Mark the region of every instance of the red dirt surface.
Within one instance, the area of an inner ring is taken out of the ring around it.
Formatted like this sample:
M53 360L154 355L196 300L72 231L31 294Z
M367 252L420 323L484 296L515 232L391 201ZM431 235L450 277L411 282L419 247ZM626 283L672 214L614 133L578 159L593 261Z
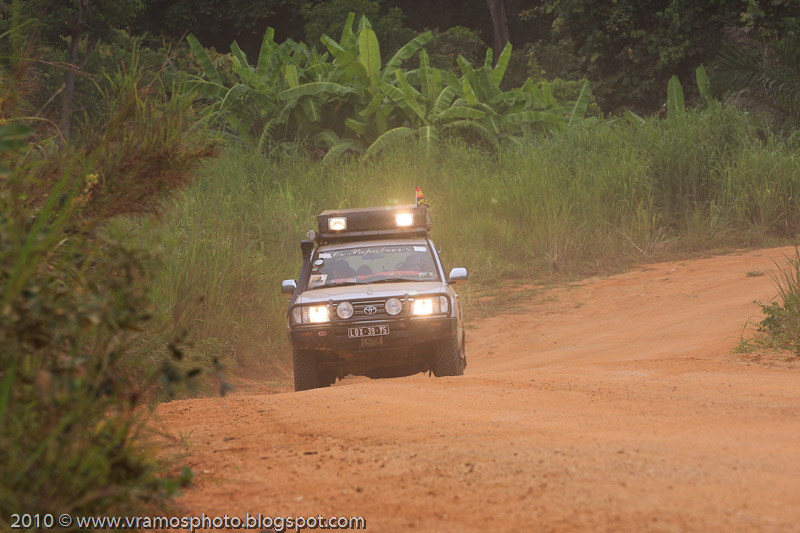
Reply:
M189 514L207 515L364 516L369 531L800 531L800 364L787 355L735 355L747 321L759 321L758 301L767 302L777 294L769 274L791 247L646 266L633 272L546 291L512 314L474 322L467 339L468 368L464 377L438 379L422 375L392 380L347 379L330 388L304 392L176 401L162 405L156 413L174 439L166 452L186 450L178 435L190 435L187 462L197 472L196 485L176 502Z

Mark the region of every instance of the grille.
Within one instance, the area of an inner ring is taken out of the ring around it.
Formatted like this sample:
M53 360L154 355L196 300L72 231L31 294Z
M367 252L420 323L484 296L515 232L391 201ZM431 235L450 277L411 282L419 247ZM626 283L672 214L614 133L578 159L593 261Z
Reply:
M386 299L377 299L375 300L370 300L353 302L354 310L353 319L361 319L384 318L389 316L385 309L385 305ZM375 307L375 313L370 314L365 311L370 307Z

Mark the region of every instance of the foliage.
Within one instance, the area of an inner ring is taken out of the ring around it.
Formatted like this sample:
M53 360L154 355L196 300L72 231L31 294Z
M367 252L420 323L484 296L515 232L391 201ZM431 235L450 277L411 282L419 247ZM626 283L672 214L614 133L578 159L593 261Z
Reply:
M455 70L458 66L457 57L462 56L473 64L479 63L485 57L486 45L477 32L463 26L455 26L443 31L433 30L432 39L424 46L429 56L431 66L444 70ZM410 64L410 68L418 68L418 64Z
M49 44L57 46L64 46L64 38L72 35L79 16L78 2L74 0L30 0L25 7L25 16L37 18L41 38ZM111 39L116 29L125 26L142 10L142 0L113 0L109 1L87 0L86 5L86 37L102 40Z
M500 88L512 52L509 44L492 67L492 50L487 51L483 65L475 68L463 55L458 57L460 75L431 66L428 54L420 48L433 38L430 32L420 35L401 47L390 60L382 62L377 37L368 20L363 16L356 32L352 30L354 16L351 12L338 42L325 35L321 39L329 52L321 55L302 44L289 40L278 46L273 40L274 30L268 29L257 63L253 66L235 43L231 46L235 72L240 80L230 88L224 85L217 70L197 40L190 36L189 42L206 74L206 80L198 80L196 87L211 103L206 110L212 119L227 121L227 127L249 147L260 149L268 142L299 138L325 148L329 159L348 151L371 155L402 139L417 135L431 145L441 135L453 135L497 146L501 141L510 140L519 143L526 131L561 127L575 118L582 118L590 94L586 84L576 104L558 108L546 83L538 86L529 78L522 88L504 91ZM419 52L419 68L404 70L401 63Z
M762 312L766 317L759 323L758 331L763 334L770 345L794 351L796 355L800 358L800 248L795 247L795 257L787 257L784 265L776 264L778 271L773 277L778 291L777 301L761 305Z
M557 43L550 43L542 41L526 44L523 49L524 53L528 56L528 61L531 67L535 66L539 71L541 76L548 80L559 79L574 81L585 78L587 74L580 68L581 60L572 52L575 44L566 39Z
M142 404L161 390L173 391L200 371L184 359L177 335L142 331L150 325L153 311L148 287L154 254L106 237L102 220L114 214L139 211L183 183L201 158L209 155L209 141L185 135L192 124L190 101L178 95L169 98L155 87L147 87L135 68L112 76L106 94L105 118L87 144L59 148L53 138L36 137L26 123L35 123L35 117L17 117L18 107L4 105L0 131L0 458L0 527L8 530L11 513L141 514L160 505L192 476L187 469L177 476L164 476L166 466L150 451ZM0 84L0 102L16 101L16 90L10 84Z
M717 92L727 92L730 96L730 102L743 106L765 116L776 130L786 135L800 132L800 34L780 40L773 39L763 40L754 37L751 32L729 31L726 47L721 54L716 64L714 79Z
M301 12L305 21L305 41L310 46L319 46L320 40L323 35L338 35L347 20L350 13L354 13L357 19L364 17L375 22L373 28L382 43L382 52L384 61L388 59L407 42L415 37L415 32L404 26L406 16L401 9L395 7L383 8L378 0L334 0L330 1L303 2Z
M644 2L626 0L610 3L585 0L548 0L542 8L555 18L553 25L557 37L570 40L575 46L574 53L580 57L581 68L593 82L601 107L608 112L629 106L644 110L654 110L660 105L659 90L673 74L686 81L695 66L714 57L719 51L723 28L747 26L772 31L791 25L797 18L794 0L731 2L664 0Z
M292 0L260 0L256 2L238 2L234 4L226 0L141 0L145 8L132 24L132 31L137 35L151 35L154 41L159 42L163 39L175 42L191 32L210 47L221 48L229 44L234 37L247 53L257 53L265 27L270 24L276 25L282 37L302 38L303 32L303 21L298 8L299 2Z
M566 106L578 101L584 88L588 86L588 80L566 80L558 78L550 80L543 80L539 82L539 87L549 86L549 89L558 107ZM590 91L587 103L586 114L587 117L602 117L602 111L598 105L594 94Z

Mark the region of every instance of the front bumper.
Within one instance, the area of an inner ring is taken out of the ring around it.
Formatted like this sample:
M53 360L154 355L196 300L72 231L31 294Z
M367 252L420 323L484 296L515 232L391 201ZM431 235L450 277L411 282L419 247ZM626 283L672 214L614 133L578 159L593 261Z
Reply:
M448 316L435 317L413 318L407 317L369 321L342 321L321 325L293 326L289 331L289 338L294 348L330 352L328 357L339 360L361 359L391 354L395 356L413 358L417 356L417 349L455 335L457 328L457 318ZM349 337L347 329L367 326L388 326L389 335L354 338Z

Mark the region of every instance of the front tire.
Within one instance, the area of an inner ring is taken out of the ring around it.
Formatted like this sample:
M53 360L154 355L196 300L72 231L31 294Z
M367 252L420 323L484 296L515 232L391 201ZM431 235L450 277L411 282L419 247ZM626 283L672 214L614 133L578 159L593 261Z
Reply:
M464 371L465 363L459 348L457 337L455 334L438 343L434 357L432 372L436 377L451 376L458 376L463 375Z
M295 391L300 391L326 387L332 383L328 376L324 375L321 371L317 362L314 351L293 349L293 370ZM333 379L335 382L335 375Z

